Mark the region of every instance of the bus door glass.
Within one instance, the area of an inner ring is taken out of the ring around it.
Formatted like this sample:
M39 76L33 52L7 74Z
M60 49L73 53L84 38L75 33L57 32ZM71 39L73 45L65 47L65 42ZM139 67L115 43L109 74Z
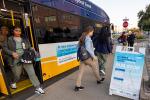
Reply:
M6 83L6 78L4 74L4 68L3 70L4 62L2 56L2 50L0 48L0 93L3 93L1 94L0 95L1 98L2 94L9 95L10 94L8 90L8 87Z

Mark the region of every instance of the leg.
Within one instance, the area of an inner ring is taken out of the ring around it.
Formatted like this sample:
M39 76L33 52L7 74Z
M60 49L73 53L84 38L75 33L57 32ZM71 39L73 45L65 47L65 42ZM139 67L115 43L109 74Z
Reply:
M13 84L14 83L15 83L19 81L21 73L22 73L22 70L23 68L21 63L20 65L12 66L11 69L14 76Z
M91 58L85 61L85 64L89 65L92 69L95 76L98 82L100 80L100 76L98 68L98 61L93 61Z
M30 80L34 86L34 87L39 88L40 87L40 83L35 73L33 66L33 64L24 64L23 67L26 71L28 75Z
M80 62L79 70L78 77L76 82L76 86L79 87L81 86L81 82L84 71L85 64L83 63L85 62Z
M104 64L105 58L104 60L103 54L99 53L98 52L98 56L99 66L99 70L104 70Z
M103 54L103 62L104 60L103 65L103 70L106 71L106 67L105 69L106 66L107 60L108 55L107 54Z
M98 60L99 70L101 70L102 66L102 58L100 54L101 53L96 52L96 54L98 58Z
M134 41L132 41L130 46L133 47L134 45Z
M128 47L130 47L130 42L128 42Z
M105 67L107 58L107 54L100 54L99 52L100 65L99 72L100 74L104 79L105 75L105 69L106 71ZM104 72L103 73L103 71L104 71Z

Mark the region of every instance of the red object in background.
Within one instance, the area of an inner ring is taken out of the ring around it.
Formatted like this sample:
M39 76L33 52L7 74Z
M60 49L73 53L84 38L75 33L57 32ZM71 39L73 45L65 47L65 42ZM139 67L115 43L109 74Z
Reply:
M123 27L126 28L128 27L128 22L125 21L123 24Z

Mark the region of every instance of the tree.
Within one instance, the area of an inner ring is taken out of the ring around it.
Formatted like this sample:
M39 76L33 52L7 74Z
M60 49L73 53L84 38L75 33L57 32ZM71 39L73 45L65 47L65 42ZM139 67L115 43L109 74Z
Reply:
M138 26L141 30L148 31L150 31L150 6L149 4L146 8L146 9L144 12L143 10L139 11L138 16L139 19Z
M142 9L140 12L139 10L138 17L140 19L141 19L145 13Z

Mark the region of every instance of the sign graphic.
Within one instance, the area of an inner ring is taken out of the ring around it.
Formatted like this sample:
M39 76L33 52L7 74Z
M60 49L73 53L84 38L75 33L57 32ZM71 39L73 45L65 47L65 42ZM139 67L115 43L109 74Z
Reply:
M140 89L141 85L142 76L144 64L145 50L145 48L139 48L139 52L128 51L132 49L127 49L127 51L126 51L122 51L123 46L117 46L116 52L114 60L113 70L112 74L110 87L109 92L110 96L111 95L113 94L125 97L136 100L139 100Z

